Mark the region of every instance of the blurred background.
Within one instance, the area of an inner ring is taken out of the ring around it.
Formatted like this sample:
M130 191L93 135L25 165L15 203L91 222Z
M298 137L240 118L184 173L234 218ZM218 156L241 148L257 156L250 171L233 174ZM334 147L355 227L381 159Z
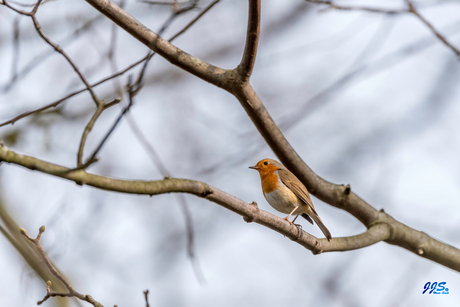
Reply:
M356 251L315 255L283 236L257 224L247 224L242 217L205 200L184 194L193 224L195 259L188 257L186 221L180 198L171 194L149 197L107 192L4 163L0 167L0 199L3 227L16 223L34 237L42 224L47 226L41 243L51 259L80 293L89 294L106 306L145 306L143 291L149 289L150 306L454 306L460 299L459 273L384 242ZM393 15L355 11L339 11L301 1L262 1L262 23L259 50L251 83L284 134L306 163L320 176L335 183L346 184L378 210L382 208L394 218L441 241L460 248L459 224L460 175L460 64L457 56L411 13ZM275 158L234 96L173 66L156 55L147 68L144 88L137 94L129 119L137 124L171 176L203 181L248 202L256 201L261 209L276 213L263 198L257 173L247 168L263 158ZM0 121L6 121L23 112L49 104L84 86L67 61L38 36L30 19L0 5ZM95 10L84 1L50 1L39 8L37 17L46 35L65 49L92 84L125 68L146 55L148 49ZM94 103L87 91L68 100L56 108L0 128L0 139L12 150L68 167L74 167L82 131L94 112ZM222 68L233 68L239 63L244 47L247 18L247 0L222 0L173 43L190 54ZM99 154L100 161L90 167L89 172L122 179L159 180L163 175L125 117ZM46 286L5 235L0 235L0 306L33 306L46 295ZM421 14L456 47L460 48L460 4L456 1L422 0L413 2ZM119 78L94 88L100 99L111 100L123 90L123 101L102 114L89 136L85 150L85 158L92 152L127 103L125 89L129 75L138 76L140 65ZM356 235L366 228L352 216L312 197L318 212L334 237ZM124 0L124 9L152 30L158 31L172 14L171 6ZM199 0L198 7L177 17L162 35L171 38L212 1ZM340 1L336 4L398 9L407 8L402 0L383 1ZM451 291L448 295L421 295L426 282L444 282ZM304 230L322 238L320 229L302 220ZM65 302L51 298L42 306L66 306ZM88 305L72 299L67 306Z

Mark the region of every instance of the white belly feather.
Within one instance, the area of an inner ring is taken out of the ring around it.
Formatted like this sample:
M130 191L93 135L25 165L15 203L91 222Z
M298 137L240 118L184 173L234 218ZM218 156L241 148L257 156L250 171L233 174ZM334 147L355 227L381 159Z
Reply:
M275 190L269 193L263 193L268 203L275 209L283 213L288 214L297 206L300 206L292 215L297 215L303 213L302 206L302 201L288 188L282 183L278 181L278 189Z

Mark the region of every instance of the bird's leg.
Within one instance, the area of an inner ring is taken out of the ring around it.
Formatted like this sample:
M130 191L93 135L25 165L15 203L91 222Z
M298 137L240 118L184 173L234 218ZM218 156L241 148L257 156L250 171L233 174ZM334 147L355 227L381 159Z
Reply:
M298 206L296 206L286 218L283 218L291 224L293 224L293 222L290 222L289 219L292 214L300 207ZM295 219L294 220L295 222Z
M302 225L298 224L296 224L294 223L296 219L297 219L299 215L297 215L292 222L294 226L299 227L297 228L302 229Z
M297 219L299 215L297 215L292 222L293 223L294 223L296 219Z

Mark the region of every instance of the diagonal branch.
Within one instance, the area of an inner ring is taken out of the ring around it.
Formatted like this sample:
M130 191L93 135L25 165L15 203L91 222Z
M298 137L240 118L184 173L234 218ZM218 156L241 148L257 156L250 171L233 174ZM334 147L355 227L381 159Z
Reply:
M47 280L47 294L42 300L37 302L37 305L39 305L46 301L48 298L57 296L62 297L75 297L79 299L87 302L91 304L96 307L103 307L103 305L96 301L89 295L84 295L76 291L73 287L58 271L51 262L40 243L41 236L45 230L45 226L41 226L38 234L35 239L29 236L26 231L22 228L20 228L20 233L30 241L34 244L43 261L54 276L58 278L65 286L69 292L65 293L59 293L51 291L52 282Z
M122 100L119 98L117 98L108 103L101 103L98 105L96 110L92 117L86 126L83 132L80 143L79 148L77 155L77 167L82 167L83 165L83 152L87 137L89 133L92 129L95 123L99 117L103 112L104 111L114 105L120 102ZM87 162L95 160L95 155Z
M32 170L35 170L72 181L80 185L87 185L105 190L133 194L155 195L167 193L189 193L216 203L244 217L245 221L258 223L271 229L289 238L316 254L334 251L344 251L362 248L381 241L400 246L420 256L434 261L452 269L460 272L460 250L449 245L436 240L424 233L413 229L397 221L383 211L376 211L376 218L367 226L368 230L362 234L354 236L341 238L334 238L329 242L325 239L319 239L292 225L283 219L258 208L256 203L249 204L233 196L202 182L184 179L174 179L166 178L160 181L130 181L111 178L88 173L83 170L68 172L68 168L54 164L33 157L15 153L4 146L0 144L0 161L16 164ZM352 194L348 186L344 193Z
M199 59L194 57L173 45L146 27L141 23L112 2L108 0L85 0L91 5L145 45L173 64L210 83L223 88L228 81L226 77L231 71L226 70L212 65Z
M258 44L260 33L260 17L261 5L260 0L249 0L248 26L247 30L246 41L245 47L242 59L237 69L241 77L243 82L248 82L250 77L252 73L255 62L257 52Z
M432 31L434 35L453 51L459 58L460 56L460 50L451 44L441 33L437 31L435 27L424 18L418 11L410 0L406 0L406 2L409 8L409 12L410 12L414 15Z
M330 9L342 10L347 11L361 11L373 13L379 13L392 15L399 14L413 14L417 18L430 29L433 34L443 43L453 51L456 55L460 57L460 50L454 46L426 19L420 14L413 4L411 0L405 0L408 7L407 9L393 9L375 8L363 6L354 6L350 5L348 6L338 5L331 1L315 0L306 0L307 2L317 4L321 4L328 5Z
M310 3L317 4L321 4L329 6L330 9L333 9L347 11L361 11L375 13L380 13L392 15L393 14L402 14L409 13L408 10L402 9L395 9L377 8L364 6L354 5L338 5L333 2L334 1L312 0L307 0L305 1Z
M81 93L89 89L85 88L80 90L73 92L65 97L44 106L30 111L24 112L13 118L7 121L0 123L0 127L11 124L13 124L17 121L30 115L35 113L39 113L51 108L56 107L68 99ZM142 63L149 60L155 53L149 53L149 54L136 62L130 65L124 69L91 85L93 88L115 78L119 77L137 66ZM221 0L216 0L211 3L205 8L192 20L181 30L168 40L171 42L184 33L215 5Z
M31 12L26 12L16 9L10 5L5 1L1 3L9 8L22 15L29 16L32 20L35 28L41 38L52 47L53 47L55 51L61 54L69 63L78 75L90 93L96 105L98 106L101 103L86 78L75 63L73 61L64 51L61 47L52 41L46 36L41 27L36 17L36 13L38 9L38 7L42 4L42 0L39 0L33 8Z

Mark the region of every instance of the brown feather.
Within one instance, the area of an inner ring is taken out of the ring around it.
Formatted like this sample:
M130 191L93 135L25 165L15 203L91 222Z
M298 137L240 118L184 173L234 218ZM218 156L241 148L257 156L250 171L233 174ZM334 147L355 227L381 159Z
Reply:
M278 174L282 183L288 187L295 195L311 208L314 213L317 214L310 197L308 191L305 186L301 183L299 179L287 169L280 169L279 171L278 169Z

